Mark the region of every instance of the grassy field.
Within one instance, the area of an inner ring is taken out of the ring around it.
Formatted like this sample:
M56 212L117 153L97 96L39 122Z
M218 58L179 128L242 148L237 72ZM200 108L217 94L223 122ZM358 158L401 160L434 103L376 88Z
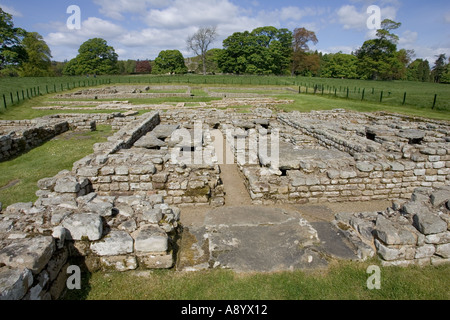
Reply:
M115 84L159 84L163 85L172 84L207 86L216 85L241 87L250 86L290 86L296 91L300 90L304 94L322 96L332 98L341 98L347 101L352 101L364 103L369 102L385 108L392 106L403 107L407 110L431 110L436 96L435 111L450 112L450 85L429 83L401 81L369 81L359 80L292 77L262 76L209 76L189 75L167 76L104 76L95 78L79 77L39 78L0 78L0 113L4 109L3 96L4 94L8 106L12 106L11 97L15 103L22 100L24 95L26 101L26 89L41 94L46 94L48 89L50 93L82 87L108 83Z
M233 300L450 300L450 294L448 290L450 284L450 266L430 267L423 268L415 267L403 268L397 267L381 268L381 290L368 290L367 281L370 275L366 272L369 265L378 265L378 260L364 263L348 262L334 263L328 270L305 272L301 271L265 274L258 273L250 274L237 274L228 270L212 270L189 273L180 273L172 270L119 273L83 273L83 282L80 290L69 291L63 299L72 300Z
M19 202L34 202L37 198L35 194L37 190L37 181L43 178L51 177L63 170L71 170L74 162L93 152L92 146L96 143L105 142L108 136L112 134L111 127L107 126L98 125L96 132L80 132L82 133L68 132L51 140L40 146L14 159L0 163L0 200L3 204L4 208L11 204Z
M148 299L167 300L330 300L377 300L381 299L396 300L450 300L450 266L419 268L382 268L382 290L368 290L366 286L368 275L366 271L369 264L379 264L374 260L366 263L343 262L334 263L328 271L278 273L274 274L238 274L224 270L214 270L192 273L178 273L173 270L120 273L84 273L82 290L69 292L65 299L111 300L144 300ZM192 86L194 96L188 103L208 102L219 99L206 96L205 87L230 87L231 92L268 93L275 98L295 100L293 104L279 106L280 110L308 112L312 110L327 110L339 108L363 112L385 111L450 121L450 86L403 82L380 82L280 77L219 76L211 77L194 76L158 77L100 77L95 80L120 84L186 84ZM112 132L110 126L97 126L98 132L80 133L69 132L40 146L15 159L0 163L0 199L4 207L12 203L36 200L37 180L52 176L64 169L71 169L74 162L91 153L93 144L104 141ZM58 93L62 82L65 92L75 91L87 81L86 77L75 78L5 79L0 77L0 119L30 119L50 114L61 113L61 110L36 110L31 108L38 106L48 106L54 99L54 93L37 96L5 109L1 100L2 93L17 92L38 85L40 94L46 93L46 87L56 87ZM186 102L186 98L151 98L147 99L123 99L135 104L154 104ZM397 98L404 90L408 90L407 97L415 100L404 105ZM432 111L428 96L438 94L437 106ZM114 112L82 110L65 112L87 113ZM249 112L249 106L235 107L240 112ZM314 94L312 88L324 85L324 94L319 90ZM381 90L387 93L381 104L379 99ZM362 88L366 88L365 100L361 102ZM349 100L343 91L342 87L349 88ZM281 90L273 90L273 86L279 86ZM99 86L96 82L85 85ZM227 92L219 88L217 92ZM299 86L302 93L298 93Z

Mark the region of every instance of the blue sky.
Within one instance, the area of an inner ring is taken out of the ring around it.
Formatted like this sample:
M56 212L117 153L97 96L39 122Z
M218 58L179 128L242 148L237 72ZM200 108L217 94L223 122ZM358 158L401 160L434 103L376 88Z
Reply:
M58 0L25 1L21 0L0 0L0 7L13 15L15 25L30 31L39 32L44 38L52 51L54 60L61 61L75 57L79 46L90 38L101 37L114 47L120 59L154 59L162 49L179 49L185 57L193 56L186 48L186 38L197 31L200 26L214 25L218 27L219 37L212 47L221 48L223 40L234 32L249 30L263 26L273 26L293 30L297 27L305 27L316 32L320 43L310 48L325 52L341 52L349 53L362 45L365 40L373 37L374 31L368 29L367 24L368 17L367 9L371 4L381 7L381 19L389 18L402 23L402 27L395 32L400 36L399 48L414 49L417 58L426 58L432 63L436 60L435 55L445 53L450 58L450 1L446 0L419 1L415 0L325 0L321 1L303 0L281 0L275 1L251 0ZM81 10L81 30L68 30L66 22L70 15L65 12L70 5L78 5Z

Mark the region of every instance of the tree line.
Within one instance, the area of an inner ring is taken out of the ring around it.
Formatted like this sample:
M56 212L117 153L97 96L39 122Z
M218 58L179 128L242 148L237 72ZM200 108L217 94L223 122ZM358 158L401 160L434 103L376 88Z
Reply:
M37 33L14 27L12 15L5 12L0 8L0 76L36 76L127 74L159 74L212 73L266 75L295 75L317 77L374 80L403 80L445 83L450 83L450 62L444 54L438 55L432 69L429 61L421 59L413 59L415 51L398 48L399 37L394 33L402 24L391 20L384 20L374 39L366 40L358 50L349 54L341 53L324 53L310 50L309 44L317 44L319 41L315 33L305 28L297 28L293 31L283 28L278 29L272 26L261 27L250 31L236 32L223 40L223 49L208 49L218 36L216 27L203 27L186 39L186 47L197 56L185 59L179 50L162 50L154 61L129 60L125 61L118 60L118 56L113 47L108 45L106 40L99 38L89 39L80 46L77 56L69 61L59 62L52 61L51 51L41 36Z

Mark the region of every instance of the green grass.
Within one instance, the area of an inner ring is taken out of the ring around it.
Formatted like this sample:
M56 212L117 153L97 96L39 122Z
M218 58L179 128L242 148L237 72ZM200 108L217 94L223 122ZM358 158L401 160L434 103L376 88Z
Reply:
M13 186L0 190L0 201L5 207L11 204L19 202L34 202L37 198L34 193L38 190L37 185L38 180L56 175L59 172L66 169L71 170L74 162L93 152L92 148L95 143L104 142L108 136L112 134L111 127L103 125L98 125L96 132L86 132L78 133L70 132L47 142L40 146L14 159L0 163L0 188L5 186L14 181L19 181Z
M231 92L238 92L269 93L273 96L295 100L295 105L283 106L284 110L297 110L307 112L314 110L327 110L335 108L344 108L350 110L366 112L383 111L414 115L438 119L449 120L450 108L450 86L442 84L396 81L389 82L337 79L306 78L300 77L250 76L200 76L194 75L172 76L150 76L117 76L92 78L80 77L44 78L0 78L0 96L5 93L9 104L9 96L11 91L15 100L16 90L39 85L41 94L45 91L44 86L52 87L55 83L59 93L61 82L65 87L82 86L88 81L93 85L92 81L110 81L111 85L118 84L131 84L188 85L193 86L191 102L209 102L218 99L208 97L202 87L230 87ZM31 110L32 106L45 106L46 100L52 98L52 94L44 96L39 96L15 106L9 106L6 111L0 98L0 119L28 119L47 114L53 114L57 112ZM154 104L188 102L187 98L171 97L172 98L124 99L134 104ZM288 86L296 90L300 87L303 94L298 94L294 92L278 92L268 87L278 86ZM312 87L324 85L324 96L319 90L314 96ZM432 107L435 93L437 96L437 102L433 111ZM407 93L406 104L402 105L405 91ZM363 89L365 90L364 101L361 101ZM381 90L383 93L383 102L380 103ZM346 90L348 86L349 94L348 100ZM305 94L307 86L309 95ZM99 101L112 101L112 99ZM336 98L334 93L337 89Z
M85 273L81 290L68 292L64 299L73 300L85 299L90 300L446 300L450 299L450 293L448 289L450 285L450 266L430 267L421 268L417 267L402 268L398 267L381 268L381 290L369 290L366 283L369 276L366 272L368 265L379 262L373 260L371 263L343 262L336 263L327 271L304 272L300 271L266 274L259 273L249 274L237 274L228 270L211 270L192 273L181 273L170 270L120 273Z

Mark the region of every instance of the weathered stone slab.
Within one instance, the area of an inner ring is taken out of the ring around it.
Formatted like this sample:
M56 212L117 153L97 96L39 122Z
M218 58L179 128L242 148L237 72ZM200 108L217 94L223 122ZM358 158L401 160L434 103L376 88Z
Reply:
M398 224L396 224L380 215L377 217L376 224L376 234L378 238L384 243L390 245L416 245L417 239L414 234L405 228Z
M159 139L165 139L171 136L174 131L180 128L180 126L178 125L164 125L160 124L153 129L151 133L156 137Z
M31 271L27 269L11 269L3 266L0 270L0 300L19 300L23 298L31 286L33 282L33 276Z
M133 252L133 239L127 232L123 231L112 231L101 240L97 242L91 244L92 251L98 255L103 256L112 256L128 254Z
M173 255L171 252L167 254L146 254L148 255L139 254L137 257L140 266L147 269L169 269L173 267L174 265L174 260Z
M414 226L422 233L426 235L436 234L441 233L447 230L447 223L434 213L429 212L427 213L417 213L414 217Z
M149 253L158 252L166 252L168 249L168 237L166 233L160 228L156 226L144 226L136 232L135 241L135 250L139 252L145 252Z
M75 177L71 176L67 177L61 178L56 181L56 183L54 189L55 192L64 193L76 193L80 191L81 187L81 186Z
M450 200L450 188L446 189L441 189L433 191L430 197L431 203L434 207L439 207L444 204L448 201Z
M153 132L150 133L144 136L137 141L135 142L134 146L138 148L154 149L155 148L162 147L166 146L166 143L165 143L161 140L157 138Z
M101 239L103 230L103 222L100 216L93 214L74 214L63 219L62 226L69 231L68 232L67 239L78 240L83 240L87 238L91 241L95 241Z
M0 250L0 263L13 268L26 268L30 270L35 274L38 274L48 263L55 249L54 241L52 237L44 236L37 236L37 237L18 240L12 244Z
M138 265L138 264L137 260L135 256L104 256L100 258L100 262L103 270L108 271L112 271L110 270L116 271L123 272L137 269Z

